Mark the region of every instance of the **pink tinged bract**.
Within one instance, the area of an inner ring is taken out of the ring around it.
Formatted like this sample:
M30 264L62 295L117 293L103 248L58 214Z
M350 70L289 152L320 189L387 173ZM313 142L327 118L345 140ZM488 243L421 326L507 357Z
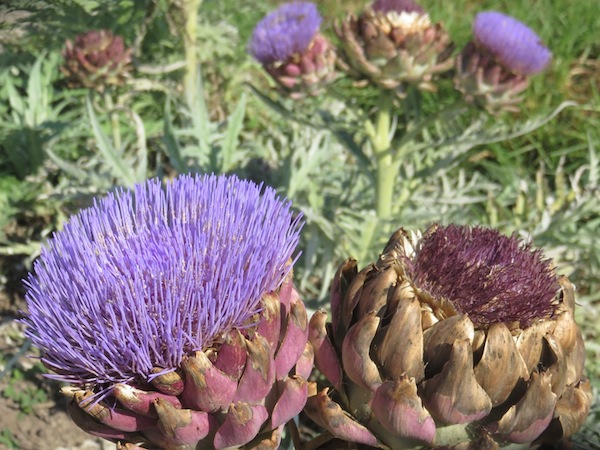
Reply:
M137 389L127 384L119 383L113 388L113 394L117 399L121 405L130 411L148 417L156 417L157 415L154 406L154 401L159 398L169 403L176 408L181 408L181 403L177 397L156 392Z
M256 405L252 406L245 403L240 402L231 404L223 423L216 433L214 440L214 446L216 450L219 450L231 447L239 447L251 441L258 433L262 425L268 417L268 413L265 407L261 405Z
M258 403L265 398L272 388L275 378L275 367L270 354L269 345L266 339L256 332L251 340L246 340L246 347L248 356L246 366L232 401L237 402Z
M275 362L277 378L282 380L291 370L303 353L308 337L308 320L306 311L302 302L298 300L293 299L290 303L290 311L287 326L281 343L275 357Z
M378 446L377 438L365 427L356 421L343 411L339 404L330 399L327 393L329 389L326 388L317 394L316 400L319 418L324 427L336 437L345 441L364 444L375 447Z
M210 428L209 414L205 412L188 409L177 409L170 403L158 397L154 403L157 412L159 416L159 421L158 425L163 434L173 441L176 445L191 445L196 443L208 435Z
M417 387L414 378L401 377L400 379L385 381L376 391L372 400L371 407L374 414L385 429L397 436L419 440L433 446L436 432L436 426L434 420L424 407L417 393Z
M313 315L309 324L309 340L314 350L315 365L318 369L332 384L336 389L340 389L343 381L343 374L341 364L337 354L327 332L326 326L327 318L327 313L323 310L318 310Z
M238 329L233 329L228 333L225 341L219 349L217 357L214 366L218 369L235 379L239 379L243 372L245 367L247 354L246 351L244 338Z
M277 381L281 391L280 396L271 414L272 427L276 428L286 423L301 412L306 402L308 393L308 385L306 379L298 376L289 376L284 381Z
M203 352L196 352L195 356L185 357L181 363L186 375L186 382L184 390L181 396L184 406L208 412L214 412L220 409L226 408L231 402L236 392L237 385L237 381L215 367Z

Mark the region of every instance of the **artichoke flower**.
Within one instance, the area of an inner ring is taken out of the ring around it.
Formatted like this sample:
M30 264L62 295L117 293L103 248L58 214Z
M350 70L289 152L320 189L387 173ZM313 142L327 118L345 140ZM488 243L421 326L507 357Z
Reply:
M336 439L321 448L336 448L339 440L384 449L429 448L479 449L528 448L531 443L556 441L574 434L583 423L590 409L591 397L589 381L583 377L584 345L582 335L574 320L574 286L564 277L557 277L549 261L516 238L504 236L492 229L450 225L432 227L422 237L400 230L393 235L378 261L357 272L356 261L349 259L339 267L331 288L331 323L325 311L317 311L310 320L309 340L313 346L315 365L332 385L324 388L311 383L305 411Z
M48 376L71 384L62 391L69 398L68 409L73 422L90 434L114 441L122 449L277 448L283 425L302 410L307 397L307 379L312 367L312 353L308 338L307 312L292 282L292 264L301 226L301 217L293 217L289 203L277 197L274 190L229 176L180 176L165 186L155 179L136 186L135 191L118 191L72 218L47 244L27 281L26 334L41 351L42 362L55 373Z
M285 3L262 19L254 29L249 46L249 51L262 65L267 72L283 89L292 98L299 99L308 95L315 96L322 92L323 88L335 78L335 52L330 42L319 31L322 19L315 5L310 2L294 1Z
M478 14L474 20L473 29L474 39L468 43L456 59L456 74L454 79L455 87L464 94L466 101L479 105L493 114L503 111L518 111L517 104L522 100L518 95L527 88L530 76L543 71L550 63L552 56L548 48L544 46L536 33L518 20L499 12L487 11Z
M77 36L74 43L68 40L63 51L64 63L60 70L68 77L70 87L83 87L103 91L108 85L122 85L130 75L131 67L131 49L125 47L123 37L114 35L110 30L94 30Z
M403 89L403 84L413 84L424 90L435 91L435 85L432 80L435 74L449 70L454 63L450 57L452 46L449 36L440 23L432 24L429 16L422 7L410 0L377 0L358 17L350 14L341 22L336 24L335 30L340 42L340 51L339 64L347 73L357 78L366 78L377 85L387 89Z

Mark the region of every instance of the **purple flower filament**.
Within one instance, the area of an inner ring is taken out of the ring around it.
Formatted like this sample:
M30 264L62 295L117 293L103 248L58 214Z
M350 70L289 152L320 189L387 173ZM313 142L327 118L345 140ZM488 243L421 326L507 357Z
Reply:
M488 11L477 14L473 26L473 31L477 45L491 53L498 62L511 72L522 75L532 75L542 71L549 65L552 56L550 51L542 44L538 35L523 23L507 15L493 11Z
M156 179L137 186L133 192L120 190L73 217L49 242L34 265L34 270L26 282L29 313L23 321L28 327L25 333L42 352L42 360L57 373L53 378L72 383L92 383L102 388L120 382L150 379L152 367L161 367L169 370L178 367L184 355L211 345L225 331L245 324L258 309L261 296L279 286L289 271L299 237L302 219L293 217L289 202L278 199L274 190L232 177L205 176L181 176L164 186Z
M303 52L307 49L319 29L322 19L315 5L310 2L293 1L293 2L285 3L262 19L255 28L249 44L249 51L258 61L264 65L285 61L292 56Z

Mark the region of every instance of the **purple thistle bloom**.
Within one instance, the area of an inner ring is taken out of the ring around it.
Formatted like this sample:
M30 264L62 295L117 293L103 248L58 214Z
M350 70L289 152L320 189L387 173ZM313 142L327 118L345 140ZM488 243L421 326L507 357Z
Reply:
M377 0L372 4L371 9L374 11L384 13L393 12L397 12L399 13L404 12L409 13L416 12L420 14L424 14L425 10L420 5L416 3L411 0Z
M540 72L547 67L550 62L552 55L548 48L543 45L538 35L523 23L510 16L494 11L488 11L477 14L473 26L473 31L477 44L492 54L499 63L512 72L523 75L532 75Z
M42 362L57 373L53 378L72 383L92 383L102 388L120 382L149 381L153 367L162 367L167 371L177 368L186 354L209 347L231 328L247 326L258 309L261 295L278 288L290 270L302 223L300 217L294 218L288 202L277 197L275 191L234 177L207 175L203 176L181 176L164 186L157 180L150 180L135 187L134 191L119 190L77 214L47 243L26 282L28 290L26 296L29 312L23 321L28 327L25 333L42 352Z
M315 5L310 2L294 1L283 4L263 18L255 28L249 46L249 52L260 62L264 65L285 61L293 55L304 52L308 47L319 29L322 19Z
M544 259L541 250L531 250L530 245L524 245L514 236L508 237L491 228L450 225L445 227L433 228L424 235L408 265L415 284L437 298L445 298L451 302L459 313L466 313L475 324L485 326L495 323L508 323L519 322L524 327L537 319L550 317L556 308L556 295L560 288L550 260Z

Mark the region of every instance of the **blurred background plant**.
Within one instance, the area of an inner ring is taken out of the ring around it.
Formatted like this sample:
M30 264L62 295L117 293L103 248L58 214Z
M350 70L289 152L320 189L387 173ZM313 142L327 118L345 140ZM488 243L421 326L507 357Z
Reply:
M440 76L437 93L415 92L420 109L394 119L402 110L392 104L385 134L377 132L378 90L372 87L355 88L349 80L337 80L332 96L318 95L298 101L280 97L278 87L246 51L255 26L279 1L235 2L228 0L131 0L115 2L96 0L7 0L0 5L0 279L3 288L0 310L8 319L17 318L22 305L20 281L47 236L61 225L69 215L92 202L92 196L154 176L170 178L181 172L231 172L274 187L304 213L307 223L302 234L302 256L296 268L297 285L311 308L324 305L334 270L349 255L363 264L373 259L392 227L422 228L433 222L493 225L508 234L515 232L541 246L578 288L579 320L583 325L588 353L587 367L596 388L600 377L600 246L596 237L600 228L599 156L600 140L600 47L596 38L600 20L593 2L469 0L441 4L428 0L420 2L430 15L432 24L441 22L459 50L471 39L473 18L479 11L493 9L512 15L535 30L553 53L552 66L532 79L519 104L520 112L494 117L472 109L464 117L428 123L414 142L420 144L397 159L392 211L377 213L373 179L377 172L369 142L403 126L404 120L425 118L460 98L449 77ZM66 43L93 30L106 30L124 42L117 49L127 75L102 89L92 85L75 87L68 69ZM331 21L344 18L348 11L360 12L370 2L323 0L316 5L324 18L320 32L332 43L336 38ZM600 432L598 420L590 422L584 433ZM10 344L19 348L24 341L12 340ZM0 437L10 443L12 437L4 432ZM373 122L370 136L366 118Z

